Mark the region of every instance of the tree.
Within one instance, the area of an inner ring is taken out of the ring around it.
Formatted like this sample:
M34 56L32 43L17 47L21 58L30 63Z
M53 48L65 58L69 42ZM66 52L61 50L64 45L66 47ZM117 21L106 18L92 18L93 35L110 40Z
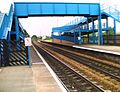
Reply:
M35 35L33 35L32 38L32 40L37 40L37 36Z
M26 37L30 37L30 36L26 30L25 28L24 31Z
M43 40L50 40L53 39L49 36L45 36L47 37Z
M108 35L114 35L114 31L112 27L108 27L112 29L110 30L108 30ZM103 35L107 35L106 32L107 31L103 32Z

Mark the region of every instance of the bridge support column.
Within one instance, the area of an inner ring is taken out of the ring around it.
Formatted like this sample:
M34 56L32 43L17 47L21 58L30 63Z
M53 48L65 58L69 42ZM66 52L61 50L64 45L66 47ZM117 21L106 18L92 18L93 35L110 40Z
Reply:
M74 30L74 44L76 44L76 32Z
M28 64L31 69L31 64L30 60L31 62L30 53L30 46L27 47L28 51Z
M8 31L8 41L12 40L11 39L11 33L12 32Z
M109 44L109 38L108 40L109 34L109 30L106 31L107 39L107 44ZM106 19L106 27L108 30L108 16Z
M98 45L102 45L103 43L102 31L101 18L101 12L100 15L98 17Z
M92 17L92 29L93 31L92 36L93 44L95 44L95 37L94 26L94 21Z
M16 35L16 39L18 42L19 38L19 26L18 19L19 18L15 17L15 25Z
M62 32L59 32L60 39L60 43L62 43Z
M114 19L114 45L116 45L116 21Z
M89 32L89 27L88 18L87 16L87 29ZM88 32L88 45L90 42L90 37Z
M54 42L54 37L53 36L54 32L51 32L52 42Z

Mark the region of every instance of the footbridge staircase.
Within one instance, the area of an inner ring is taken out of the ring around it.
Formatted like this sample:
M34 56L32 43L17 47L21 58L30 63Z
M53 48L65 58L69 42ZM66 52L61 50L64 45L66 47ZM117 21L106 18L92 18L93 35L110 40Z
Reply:
M116 40L116 35L115 37L116 33L116 20L119 24L120 22L120 11L116 9L116 8L112 6L108 6L106 7L105 5L101 5L100 10L101 20L103 19L107 19L106 21L107 21L105 26L106 27L102 28L102 22L101 25L94 25L93 23L90 29L89 24L86 26L80 26L88 23L91 23L92 21L92 17L85 17L81 16L81 17L71 21L65 25L60 27L56 27L52 29L52 37L55 38L62 40L63 38L63 40L67 40L75 43L79 43L79 41L76 37L75 39L75 34L76 32L78 36L79 35L79 31L80 31L84 34L90 33L93 32L94 29L94 32L98 32L99 30L96 28L95 30L95 26L101 26L101 30L104 31L105 29L107 33L108 30L114 30L114 40ZM59 35L60 36L56 36L55 37L54 32L59 32L59 34L64 32L65 33L69 34L69 32L73 33L71 38L66 36L67 37L63 36ZM109 28L108 26L108 17L112 18L114 21L114 28ZM98 19L99 18L95 17L94 16L93 21L98 20ZM95 40L95 37L91 38ZM97 40L100 38L96 38ZM96 42L94 41L93 41L94 43ZM101 45L103 43L102 41ZM93 35L95 35L94 33ZM101 33L102 35L102 32ZM80 43L81 45L81 42Z
M100 45L102 42L102 34L101 19L104 18L110 17L112 18L116 21L120 22L120 12L112 7L109 7L105 9L100 8L100 4L98 3L94 4L82 3L66 3L46 2L48 3L42 2L17 2L15 3L14 4L14 8L12 4L9 11L6 15L6 13L0 13L0 66L3 65L5 66L10 65L21 65L28 64L30 65L30 58L29 48L26 48L24 42L25 34L24 29L19 21L18 17L19 18L24 17L26 18L30 16L85 16L76 21L75 23L76 19L75 21L64 26L60 27L53 28L52 34L52 37L55 38L62 40L66 40L69 39L69 41L74 41L74 43L76 39L75 38L76 33L78 32L77 36L78 35L80 36L83 34L81 33L90 32L99 32L100 36L99 35ZM92 30L87 26L82 27L81 25L87 23L89 23L96 20L99 20L99 29L94 29L93 30L94 26L92 26ZM59 33L65 32L69 32L70 30L74 34L70 34L72 38L68 37L69 38L63 37L62 39L62 35L56 36L53 33L56 32L61 32ZM81 43L80 41L82 40L78 39L78 42ZM89 18L85 18L88 16L90 16ZM92 20L93 16L95 18ZM116 29L114 26L114 30ZM78 30L82 30L81 32ZM72 31L74 30L76 30L77 31ZM85 9L86 11L83 10ZM94 35L93 38L94 40Z
M112 18L118 22L120 23L120 10L119 10L112 6L109 6L106 8L105 9L103 4L101 7L101 15L104 16L104 15Z

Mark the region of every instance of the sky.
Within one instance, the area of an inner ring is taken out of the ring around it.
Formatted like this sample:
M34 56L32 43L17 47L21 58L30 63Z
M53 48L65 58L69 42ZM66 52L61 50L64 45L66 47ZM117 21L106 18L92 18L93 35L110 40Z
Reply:
M70 21L76 18L78 18L77 16L75 17L70 16L72 17L31 17L19 19L24 28L25 29L26 29L28 33L32 36L33 35L41 36L45 35L49 35L49 36L51 35L52 27L62 26L66 24ZM72 2L87 3L99 3L100 1L101 5L105 4L107 6L115 6L115 9L116 7L119 11L120 9L120 0L0 0L0 11L2 11L4 13L8 13L10 4L13 2ZM117 24L117 30L119 30L120 28L120 24Z

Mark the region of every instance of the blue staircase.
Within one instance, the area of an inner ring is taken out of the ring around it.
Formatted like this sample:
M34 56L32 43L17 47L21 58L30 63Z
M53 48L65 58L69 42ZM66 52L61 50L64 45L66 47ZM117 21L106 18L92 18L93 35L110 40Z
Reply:
M101 14L104 15L105 15L112 18L120 23L120 11L114 8L112 7L114 6L110 6L106 8L101 10Z
M65 25L61 27L59 27L53 28L53 31L61 30L62 32L65 31L69 31L73 29L77 29L78 28L79 30L79 24L82 23L86 22L87 20L87 18L85 17L81 17L76 19L72 21L71 21ZM107 17L111 17L112 18L116 21L118 21L120 24L120 11L116 10L118 9L113 8L113 6L110 6L106 8L103 8L103 4L101 7L102 7L101 10L101 14L102 18L103 16ZM84 30L83 28L82 30Z
M8 14L4 14L0 13L0 39L7 39L8 33L10 31L11 31L12 24L13 18L13 5L11 5L10 9Z
M0 26L1 26L4 14L2 13L0 13Z

